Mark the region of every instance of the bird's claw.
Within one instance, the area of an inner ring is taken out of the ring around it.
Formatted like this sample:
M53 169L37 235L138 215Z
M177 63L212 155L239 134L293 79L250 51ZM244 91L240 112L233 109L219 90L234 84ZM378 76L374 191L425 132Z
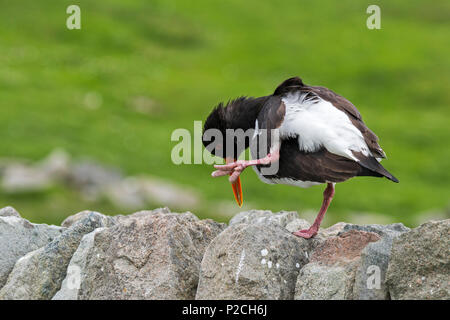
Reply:
M213 171L211 174L212 177L218 177L231 174L231 171L223 170L215 170L217 171Z
M313 237L317 234L317 230L312 228L308 229L300 230L299 231L293 232L293 235L307 239L309 239Z
M246 161L242 160L238 160L238 161L233 162L223 165L214 165L214 168L221 170L232 171L239 168L242 168L241 171L246 168Z

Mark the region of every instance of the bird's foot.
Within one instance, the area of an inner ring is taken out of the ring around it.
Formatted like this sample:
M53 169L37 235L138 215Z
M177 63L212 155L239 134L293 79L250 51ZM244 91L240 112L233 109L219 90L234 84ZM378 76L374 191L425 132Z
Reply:
M251 161L240 160L238 161L232 162L225 165L216 165L214 166L217 170L212 173L212 177L217 177L226 175L230 175L229 181L232 183L236 181L245 168L253 164Z
M293 234L299 237L301 237L307 239L314 237L317 234L318 230L319 229L315 228L311 227L312 228L296 231L297 232L293 232Z
M270 153L265 157L260 159L250 160L239 160L231 162L231 160L224 165L214 165L214 169L218 169L212 173L212 177L217 177L222 176L229 175L229 181L232 183L236 182L242 172L246 168L250 166L259 165L266 165L279 160L279 150L277 150L271 153Z

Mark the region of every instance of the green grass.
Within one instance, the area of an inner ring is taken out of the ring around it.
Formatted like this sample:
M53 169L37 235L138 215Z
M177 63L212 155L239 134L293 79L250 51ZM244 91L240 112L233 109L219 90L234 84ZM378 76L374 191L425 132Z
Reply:
M203 165L173 165L170 159L172 131L177 128L192 129L194 120L204 120L213 106L224 100L241 95L261 96L271 93L279 83L290 76L300 75L306 83L326 86L348 98L358 107L367 125L377 133L389 158L382 163L401 180L399 185L384 179L357 178L337 186L337 194L329 213L331 221L343 220L349 213L362 211L388 215L393 220L412 225L420 213L429 210L448 211L450 188L450 131L448 127L450 96L449 2L441 0L430 3L414 0L357 2L349 0L339 1L217 1L207 0L187 1L145 0L117 1L75 1L81 6L82 30L68 31L65 26L66 7L75 2L58 0L22 1L0 0L0 156L21 157L38 160L55 148L62 147L76 157L89 156L105 164L119 167L128 174L150 173L196 189L205 197L205 205L193 211L201 216L227 220L208 206L217 201L232 200L231 188L225 180L210 179L211 166ZM88 207L108 213L126 213L105 202L85 203L72 191L56 188L44 193L15 196L0 193L0 206L13 205L26 217L38 222L58 223L68 215ZM251 170L243 174L244 197L251 207L278 210L319 209L322 191L319 187L304 190L286 186L262 185ZM366 29L366 6L375 3L381 6L382 30ZM155 110L149 114L140 113L131 107L135 98L143 95L154 102ZM94 110L85 107L85 95L91 92L101 96L102 105Z

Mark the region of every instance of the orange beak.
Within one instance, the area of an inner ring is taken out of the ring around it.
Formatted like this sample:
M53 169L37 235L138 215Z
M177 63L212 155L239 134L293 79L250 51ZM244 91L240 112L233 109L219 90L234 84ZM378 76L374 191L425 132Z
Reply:
M235 199L240 208L241 206L242 208L243 200L243 195L242 190L240 177L239 176L235 183L231 183ZM230 163L235 161L231 159L226 159L226 163Z
M241 183L240 177L238 177L237 181L233 183L232 182L232 187L235 199L240 208L241 206L242 208L243 200L243 196L242 192Z

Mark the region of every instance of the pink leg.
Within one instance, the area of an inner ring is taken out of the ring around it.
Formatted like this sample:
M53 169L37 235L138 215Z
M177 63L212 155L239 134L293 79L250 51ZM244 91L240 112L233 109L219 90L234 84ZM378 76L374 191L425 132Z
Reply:
M316 235L319 229L320 225L327 210L331 202L335 192L334 186L332 183L328 183L326 188L323 194L324 196L323 202L320 210L313 224L309 229L301 230L294 232L293 234L300 237L308 239Z
M226 175L230 175L229 181L232 183L236 181L243 170L249 166L256 165L262 165L269 164L278 160L279 158L279 151L277 151L268 154L266 157L260 159L252 160L240 160L233 162L228 163L224 165L213 165L217 170L212 173L212 177L217 177Z

